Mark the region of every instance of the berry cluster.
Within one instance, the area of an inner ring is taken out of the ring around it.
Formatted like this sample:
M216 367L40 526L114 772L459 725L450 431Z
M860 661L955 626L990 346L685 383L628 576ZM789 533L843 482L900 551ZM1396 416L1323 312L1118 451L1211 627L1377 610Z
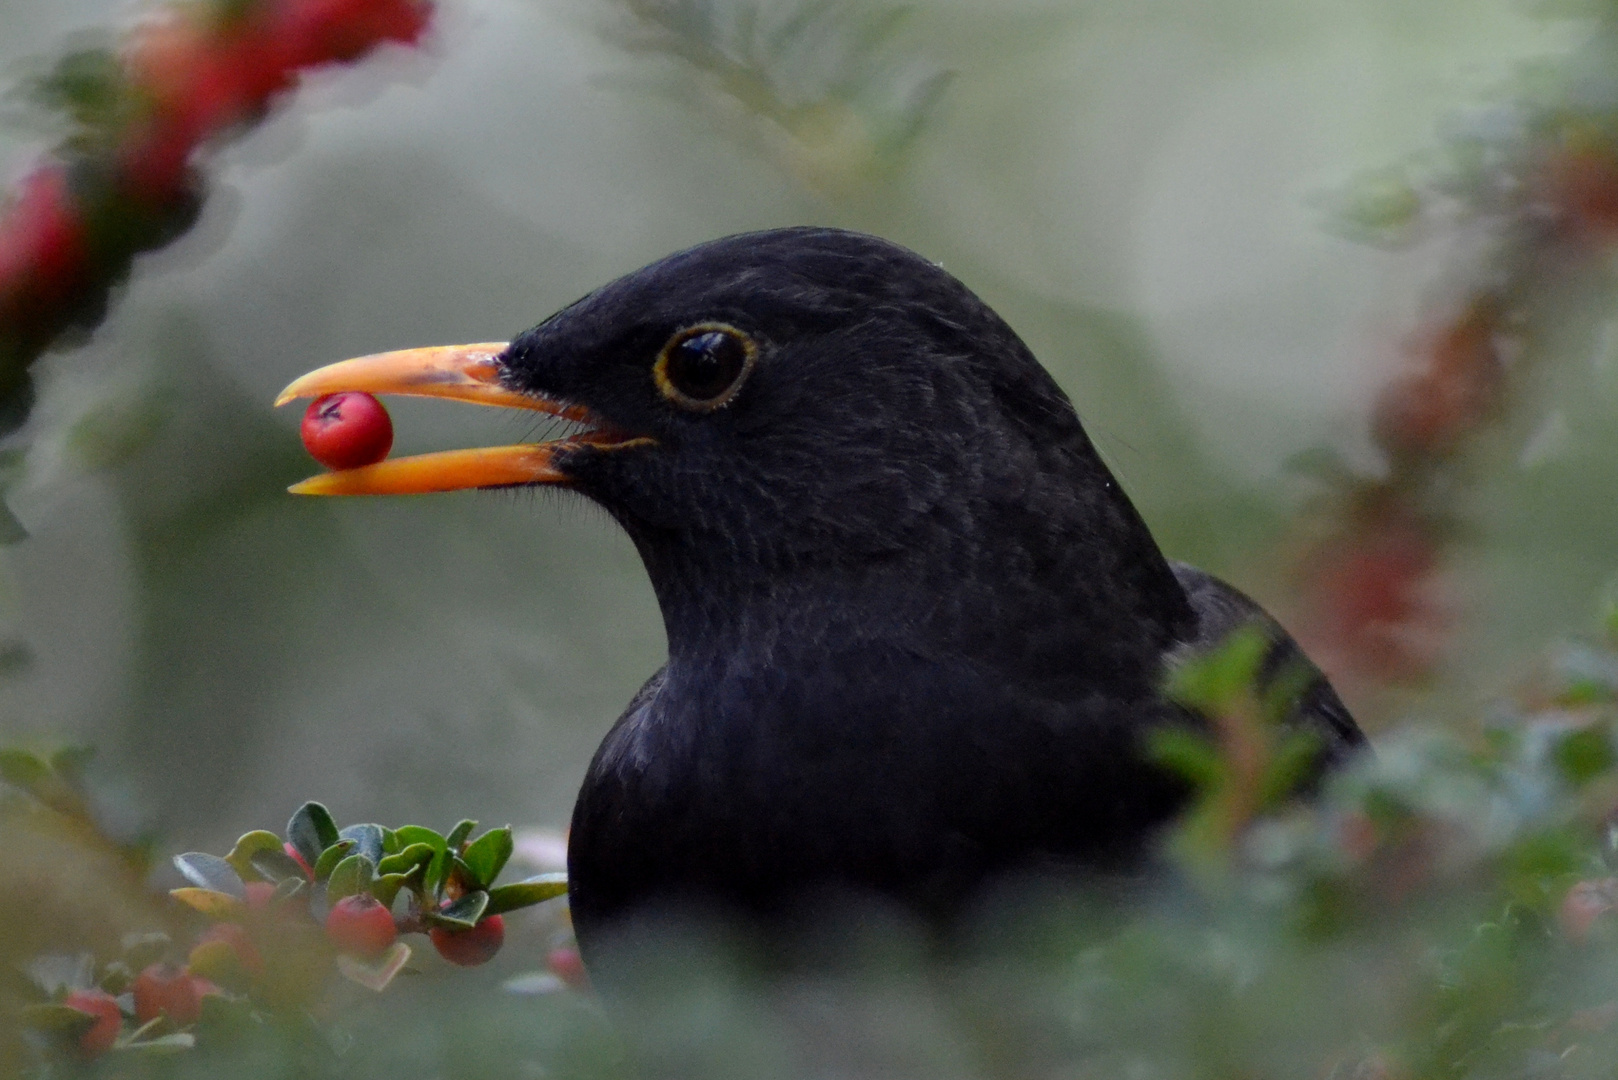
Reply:
M201 183L194 169L200 150L259 118L277 95L292 87L300 71L327 63L353 61L384 42L416 43L425 30L430 10L425 0L209 0L175 6L134 28L120 47L82 51L68 56L36 88L35 97L69 117L74 131L53 156L30 172L0 216L0 431L24 420L31 402L27 365L67 328L98 321L110 288L128 269L136 253L167 243L191 224L200 201Z
M193 1028L209 1016L302 1009L315 999L332 969L371 990L382 991L413 957L401 934L425 933L442 958L459 967L482 965L497 955L505 939L504 913L565 895L566 876L557 872L498 886L495 882L515 847L510 828L492 829L473 839L474 821L462 821L446 835L417 825L393 829L366 823L339 829L324 806L311 801L294 813L283 838L265 830L247 833L224 858L199 852L175 856L174 865L191 884L171 891L171 896L209 921L187 952L177 953L167 934L142 935L127 942L124 956L47 989L52 1000L30 1008L24 1022L80 1058L93 1058L111 1049L193 1045ZM555 950L547 963L570 985L582 983L576 951Z

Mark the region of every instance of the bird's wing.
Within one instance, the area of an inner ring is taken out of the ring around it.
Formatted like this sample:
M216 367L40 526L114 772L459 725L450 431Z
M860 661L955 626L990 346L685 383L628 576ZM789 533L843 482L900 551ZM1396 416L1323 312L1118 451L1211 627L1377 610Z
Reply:
M1177 647L1167 659L1171 666L1218 646L1232 632L1246 626L1258 626L1270 640L1270 648L1261 668L1261 678L1266 684L1286 672L1304 668L1309 676L1294 700L1291 721L1317 731L1326 738L1325 764L1334 764L1367 745L1365 737L1329 682L1282 626L1251 598L1224 582L1192 566L1171 561L1172 570L1186 593L1199 622L1195 637Z

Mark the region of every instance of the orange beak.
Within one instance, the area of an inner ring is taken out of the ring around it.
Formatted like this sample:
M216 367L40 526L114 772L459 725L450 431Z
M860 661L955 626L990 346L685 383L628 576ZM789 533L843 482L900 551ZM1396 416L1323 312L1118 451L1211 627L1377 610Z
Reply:
M294 494L316 495L412 494L536 484L567 484L571 478L553 463L556 451L584 445L613 449L653 443L648 438L624 438L606 428L585 408L506 388L500 381L505 343L483 343L467 345L430 347L377 354L332 364L304 375L285 388L274 402L278 407L295 399L348 391L438 398L536 411L592 426L593 430L550 442L457 450L386 460L372 465L318 475L288 488Z

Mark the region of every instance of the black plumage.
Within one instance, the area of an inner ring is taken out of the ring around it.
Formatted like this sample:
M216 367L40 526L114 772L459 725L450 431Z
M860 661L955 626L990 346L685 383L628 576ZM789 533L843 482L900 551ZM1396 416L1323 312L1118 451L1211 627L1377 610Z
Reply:
M582 405L623 442L564 448L555 462L627 530L645 563L667 624L668 662L643 688L599 748L578 798L570 842L571 905L585 955L616 921L651 906L688 901L769 917L825 887L870 891L928 915L947 915L998 874L1034 866L1110 866L1131 860L1186 797L1182 784L1142 759L1141 734L1157 725L1196 722L1161 696L1166 667L1254 618L1271 634L1275 664L1301 656L1292 641L1247 598L1207 575L1167 561L1090 442L1071 403L1009 326L941 267L873 236L806 227L731 237L679 253L607 285L514 340L503 358L508 387ZM1329 685L1312 667L1293 719L1322 733L1330 763L1364 741ZM703 394L737 372L733 393L716 402L672 397L658 361L678 340L708 375L684 373Z

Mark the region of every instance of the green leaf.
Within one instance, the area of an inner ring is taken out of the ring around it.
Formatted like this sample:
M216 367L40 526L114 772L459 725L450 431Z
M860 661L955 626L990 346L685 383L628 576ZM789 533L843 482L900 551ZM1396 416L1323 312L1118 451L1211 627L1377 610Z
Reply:
M207 994L202 999L197 1029L208 1039L221 1038L225 1039L238 1038L258 1029L260 1024L250 999L218 994Z
M1234 630L1209 652L1190 657L1169 673L1164 692L1173 701L1210 716L1224 715L1234 708L1244 695L1253 695L1261 665L1270 645L1261 627L1250 625Z
M456 882L460 887L458 891L463 892L479 888L485 888L484 883L477 881L473 873L461 856L451 853L449 857L449 873L446 878L446 888L449 882Z
M224 940L212 940L198 943L188 952L186 967L188 971L228 987L244 987L251 977L243 967L240 957L234 945Z
M135 971L127 964L121 961L115 960L107 963L104 967L97 983L100 988L115 996L128 990L135 977Z
M435 912L427 912L422 914L426 921L447 926L456 929L469 929L475 926L485 912L490 901L490 894L482 890L475 890L465 894L453 903Z
M1226 766L1216 745L1204 736L1183 727L1154 729L1148 737L1147 751L1152 760L1185 778L1199 789L1205 790L1219 783L1226 775Z
M442 850L448 846L445 837L433 830L425 827L411 825L402 827L394 832L395 839L401 850L413 844L424 843L429 845L435 850Z
M397 941L374 962L367 964L347 954L338 955L337 966L340 974L351 981L377 992L383 991L404 968L412 954L408 943Z
M288 900L302 892L307 887L306 882L300 872L299 876L282 879L277 885L271 899L271 903L277 904L283 901Z
M66 1039L76 1039L96 1024L97 1017L66 1005L56 1004L33 1004L21 1010L21 1022L24 1027Z
M326 849L314 863L315 879L322 882L329 877L336 865L349 855L355 846L355 842L350 840L341 840Z
M265 874L252 863L254 854L265 851L273 851L295 867L296 863L284 854L281 837L266 830L257 830L243 835L237 840L230 853L225 856L225 860L244 881L277 880L285 874L272 877Z
M436 852L432 846L424 843L417 843L410 845L396 854L387 856L378 862L378 872L382 874L404 873L413 867L424 866L430 862Z
M1299 786L1319 764L1324 747L1324 738L1314 731L1299 731L1290 735L1276 750L1263 776L1258 795L1260 809L1267 809L1295 794Z
M246 909L244 901L229 894L203 888L181 888L170 890L170 896L209 917L216 920L239 919Z
M323 852L339 840L339 831L328 810L320 803L311 801L304 804L289 820L286 833L288 839L303 858L313 866Z
M376 864L382 861L384 842L382 826L370 823L350 825L339 832L339 838L356 841L355 853L364 855Z
M121 940L121 947L123 951L123 961L137 972L152 963L159 961L168 950L171 943L170 936L163 932L127 933Z
M47 995L53 996L77 989L86 989L94 984L94 957L88 953L72 954L48 954L36 957L25 965L23 970L29 979Z
M493 883L513 852L514 848L510 825L502 828L490 830L467 846L462 856L470 880L466 883L472 887L486 889Z
M446 838L446 847L452 851L458 852L477 825L476 821L468 819L462 819L449 833Z
M401 845L398 839L397 834L394 830L384 827L382 828L383 848L384 854L389 855L398 853L401 849Z
M76 788L82 784L85 768L96 755L95 747L78 745L62 747L51 756L49 764L52 771L63 781Z
M385 906L391 908L399 890L422 872L422 866L418 864L406 872L400 873L381 874L372 881L369 890L372 896Z
M252 866L265 880L281 884L290 880L300 885L305 881L305 872L302 866L282 850L278 848L273 850L262 850L254 854L250 861Z
M1618 761L1606 728L1599 726L1592 726L1570 732L1556 742L1552 754L1557 769L1564 780L1574 787L1580 787L1611 770Z
M368 892L375 875L375 865L366 855L354 854L345 858L334 867L326 886L327 903L333 903L347 896Z
M489 899L484 915L499 914L540 903L567 894L567 875L563 873L550 873L529 878L522 881L494 887L488 891Z
M421 843L430 846L434 854L423 879L423 886L427 891L436 895L442 888L449 864L447 839L433 830L418 826L405 826L396 831L396 839L406 850Z
M189 1032L176 1032L152 1038L117 1043L114 1050L146 1053L169 1054L193 1049L195 1045L195 1036Z
M0 499L0 546L7 546L16 544L28 539L29 535L27 529L11 509L4 501Z
M29 752L16 749L0 749L0 779L32 794L42 790L53 780L53 773L47 763Z
M184 877L200 888L224 893L238 899L245 899L245 887L241 877L226 859L206 853L192 852L174 856L173 863Z

